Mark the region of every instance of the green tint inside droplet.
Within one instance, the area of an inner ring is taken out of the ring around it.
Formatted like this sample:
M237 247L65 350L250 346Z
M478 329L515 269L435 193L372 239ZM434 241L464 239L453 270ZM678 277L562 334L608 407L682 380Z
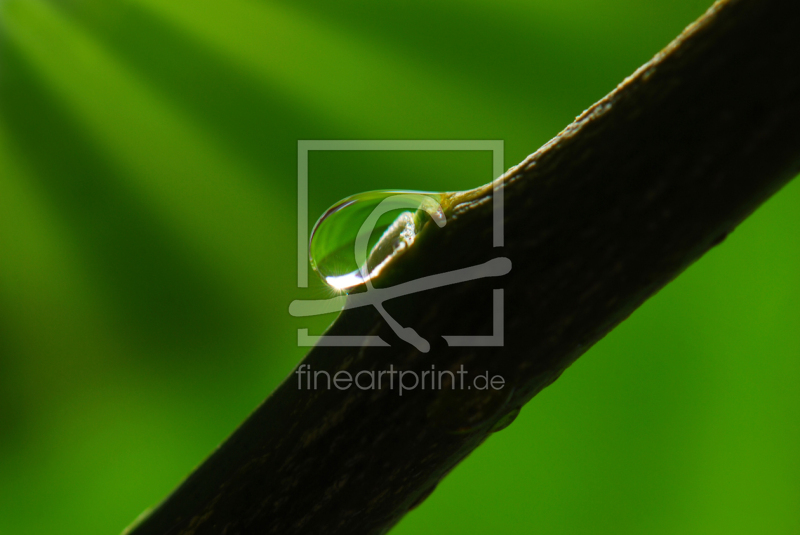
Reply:
M374 278L393 257L400 254L412 244L416 235L428 221L433 221L439 226L443 226L446 220L443 208L440 203L444 194L408 191L374 191L355 195L342 200L327 210L315 225L311 235L309 250L311 265L330 286L338 290L347 290Z

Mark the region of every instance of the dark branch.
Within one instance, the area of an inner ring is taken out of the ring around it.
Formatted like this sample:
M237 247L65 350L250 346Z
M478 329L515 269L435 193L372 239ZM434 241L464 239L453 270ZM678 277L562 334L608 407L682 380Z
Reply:
M719 3L667 48L548 144L501 178L505 201L505 247L493 249L491 189L481 192L477 200L454 206L444 229L426 228L413 247L382 274L382 287L507 256L514 266L504 278L478 280L392 300L386 306L402 326L412 327L433 345L430 353L423 355L399 340L371 307L345 311L328 334L376 334L393 344L391 348L314 348L303 362L315 370L405 370L468 370L471 377L484 371L506 378L503 390L414 389L399 396L397 390L298 389L297 377L291 375L239 429L132 533L136 535L191 534L376 534L386 532L497 427L642 303L709 250L800 170L800 4L795 0L735 0ZM505 288L505 347L448 348L441 335L491 333L492 288Z

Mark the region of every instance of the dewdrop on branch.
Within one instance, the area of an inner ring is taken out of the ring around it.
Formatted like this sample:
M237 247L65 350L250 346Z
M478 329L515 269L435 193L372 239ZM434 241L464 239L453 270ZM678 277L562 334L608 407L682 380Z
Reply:
M313 268L329 286L339 291L346 291L373 280L389 262L413 244L416 236L427 223L432 222L441 228L446 222L445 212L441 203L448 194L410 191L388 191L384 190L361 193L341 200L326 211L316 223L311 234L309 249L310 262Z
M362 286L368 290L358 296L367 296L368 301L348 298L346 303L337 298L325 300L322 307L315 301L294 301L290 307L292 315L315 315L346 304L361 306L368 304L374 306L398 337L424 353L430 351L430 343L419 335L413 328L401 326L384 308L383 301L389 298L373 287L372 282L389 263L410 248L421 231L432 222L439 227L446 225L446 214L470 205L477 198L484 198L489 185L469 191L449 193L432 193L408 191L374 191L351 196L339 202L326 211L314 226L309 243L309 254L312 267L331 288L340 293L349 293ZM506 258L496 258L483 264L429 276L408 283L411 287L402 288L407 294L444 285L454 284L488 276L501 276L511 269L510 261Z

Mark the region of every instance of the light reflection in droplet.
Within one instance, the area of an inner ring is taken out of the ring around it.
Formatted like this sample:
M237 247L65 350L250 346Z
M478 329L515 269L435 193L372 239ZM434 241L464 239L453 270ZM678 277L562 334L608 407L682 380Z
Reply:
M352 196L342 200L327 210L315 225L311 235L309 250L311 265L329 286L340 291L346 291L375 278L391 260L412 245L415 237L430 220L441 227L447 222L441 203L443 194L411 191L373 191Z

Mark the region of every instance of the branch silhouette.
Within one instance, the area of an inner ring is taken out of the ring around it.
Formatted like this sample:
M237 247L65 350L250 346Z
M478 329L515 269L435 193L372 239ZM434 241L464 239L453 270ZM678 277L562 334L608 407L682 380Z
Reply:
M514 267L502 277L476 279L386 301L385 305L395 319L432 343L426 355L398 339L373 306L346 309L327 334L381 336L391 347L315 347L301 364L327 373L398 370L412 371L468 369L471 376L486 373L506 378L502 390L412 389L400 396L393 389L305 389L292 374L173 494L129 530L133 535L222 534L383 534L433 491L447 473L580 356L646 300L714 246L800 170L800 50L797 45L800 4L794 0L731 0L718 3L666 48L542 148L501 177L505 208L505 246L492 248L492 189L484 187L474 199L453 205L445 228L427 225L414 244L373 282L382 289L482 263L504 255ZM442 336L491 333L493 289L505 288L504 347L448 347Z

